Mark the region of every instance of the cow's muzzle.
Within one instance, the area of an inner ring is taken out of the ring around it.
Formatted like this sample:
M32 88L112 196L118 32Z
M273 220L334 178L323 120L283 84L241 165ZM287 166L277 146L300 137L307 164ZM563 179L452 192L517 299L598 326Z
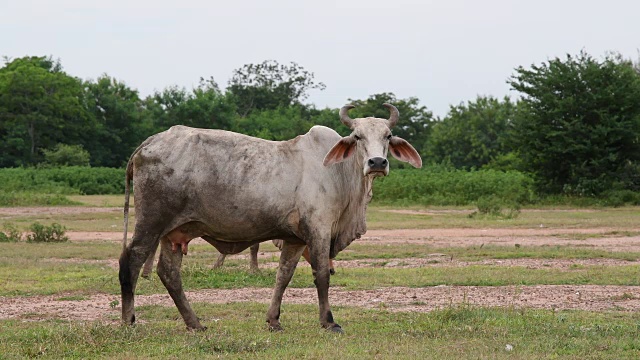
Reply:
M373 174L380 176L385 176L388 174L388 170L389 164L387 159L383 157L375 157L368 159L365 168L365 175Z

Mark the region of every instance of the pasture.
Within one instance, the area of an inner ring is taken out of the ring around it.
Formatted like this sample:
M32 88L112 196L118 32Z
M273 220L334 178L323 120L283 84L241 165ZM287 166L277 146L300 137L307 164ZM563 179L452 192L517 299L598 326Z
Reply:
M260 273L249 273L247 252L227 258L223 269L211 270L218 252L203 241L193 240L183 264L183 278L188 297L208 331L190 333L157 276L139 280L136 301L138 324L132 327L121 326L117 259L121 250L122 196L68 196L76 206L0 208L0 224L9 223L24 231L34 222L63 224L71 241L51 244L3 243L0 258L0 359L27 358L164 358L287 359L366 358L397 359L506 358L619 359L640 357L640 246L640 207L604 208L524 208L518 217L470 216L474 209L462 207L371 207L368 211L368 233L336 257L336 273L331 279L330 299L336 321L344 327L345 335L336 335L320 329L317 319L317 299L309 265L302 259L283 301L282 324L286 331L274 334L266 330L265 315L275 281L278 253L271 243L262 244L259 252Z

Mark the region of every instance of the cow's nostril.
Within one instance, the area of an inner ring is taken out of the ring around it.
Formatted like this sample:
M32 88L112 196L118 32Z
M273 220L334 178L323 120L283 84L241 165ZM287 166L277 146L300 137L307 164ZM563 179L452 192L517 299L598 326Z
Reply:
M387 166L388 162L388 160L387 159L383 159L381 163L382 166L385 167Z
M368 165L371 167L375 166L375 161L373 159L369 159L368 161Z

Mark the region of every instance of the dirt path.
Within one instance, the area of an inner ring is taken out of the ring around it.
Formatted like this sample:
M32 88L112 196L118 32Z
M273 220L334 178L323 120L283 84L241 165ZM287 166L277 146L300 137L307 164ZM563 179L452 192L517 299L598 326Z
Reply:
M618 235L615 228L539 228L517 229L504 228L488 229L409 229L387 230L370 230L360 239L356 240L354 244L424 244L436 247L466 247L486 245L509 246L521 245L526 246L567 246L592 247L609 251L617 251L640 252L640 235L630 236ZM122 232L82 232L70 231L66 233L72 241L122 241ZM627 230L633 232L640 232L640 227ZM194 240L194 243L206 243L201 240ZM127 237L130 241L132 233Z
M329 296L333 306L353 306L371 309L384 309L392 311L406 311L425 312L454 305L465 304L483 306L547 309L556 310L576 309L594 311L616 310L621 311L640 311L640 287L630 286L593 286L541 285L539 286L513 286L493 287L471 286L440 286L421 288L396 287L372 290L350 291L332 288ZM0 297L0 319L15 318L23 318L37 320L52 318L74 320L96 320L117 321L120 315L120 307L116 305L117 295L98 294L79 301L59 300L62 295L7 298ZM270 288L245 288L226 290L204 290L187 292L187 296L192 303L202 302L209 303L250 302L269 303L272 291ZM317 304L317 291L312 288L290 288L285 293L284 304ZM136 306L151 305L174 306L168 294L136 296Z

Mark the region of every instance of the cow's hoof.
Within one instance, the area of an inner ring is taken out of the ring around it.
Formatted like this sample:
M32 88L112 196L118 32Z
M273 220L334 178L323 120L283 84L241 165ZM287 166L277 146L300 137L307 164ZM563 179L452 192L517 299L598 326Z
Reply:
M333 333L342 334L344 334L344 332L340 325L336 324L335 325L327 329L328 330Z
M206 331L207 329L207 327L206 326L192 327L187 326L187 330L190 331L195 332Z
M335 275L335 273L336 273L334 269L330 269L330 275Z
M269 324L268 327L269 331L274 332L282 332L283 330L283 329L280 324L275 324L273 325Z

